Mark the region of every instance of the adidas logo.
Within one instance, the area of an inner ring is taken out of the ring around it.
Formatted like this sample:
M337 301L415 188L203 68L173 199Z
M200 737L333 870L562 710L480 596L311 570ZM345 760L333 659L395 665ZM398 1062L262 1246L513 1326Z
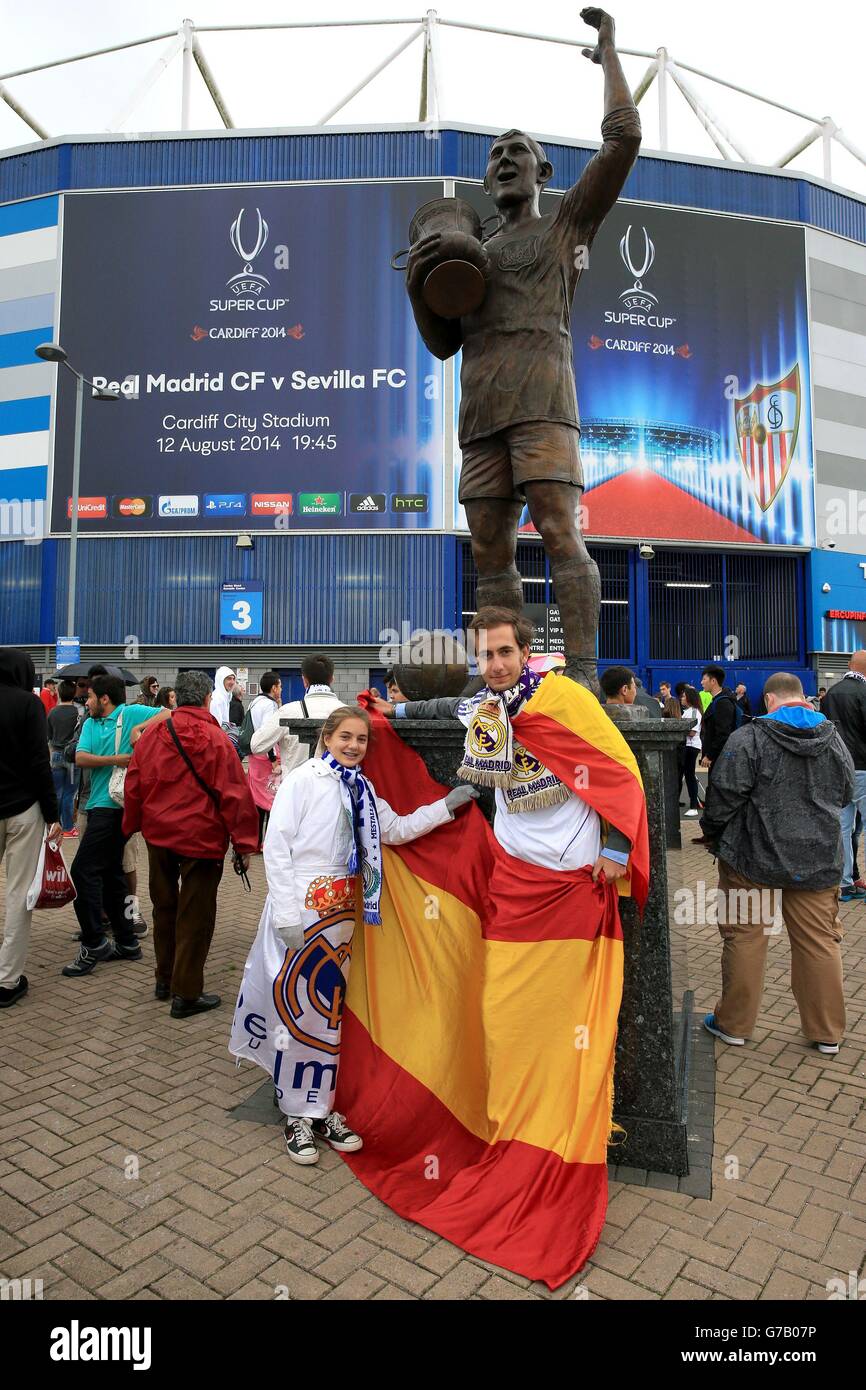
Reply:
M386 499L384 494L366 494L358 493L350 495L350 511L354 513L380 513L386 510Z

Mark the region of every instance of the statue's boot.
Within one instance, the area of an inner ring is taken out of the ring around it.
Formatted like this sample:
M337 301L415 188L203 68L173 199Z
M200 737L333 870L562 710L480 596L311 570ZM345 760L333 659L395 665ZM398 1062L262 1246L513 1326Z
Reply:
M499 572L484 576L479 576L476 591L476 605L479 610L489 606L502 607L519 615L523 609L523 588L517 565L513 563L505 569Z
M552 578L564 636L566 662L564 674L600 698L600 691L596 663L596 645L600 606L600 578L597 565L587 554L586 557L552 562Z

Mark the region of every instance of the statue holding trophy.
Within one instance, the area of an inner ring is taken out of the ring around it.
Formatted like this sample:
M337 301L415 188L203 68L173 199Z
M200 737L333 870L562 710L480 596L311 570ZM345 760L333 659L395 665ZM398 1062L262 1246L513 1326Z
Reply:
M519 520L525 503L548 555L565 637L566 675L597 692L596 650L601 580L579 529L578 511L583 485L570 323L571 303L592 241L619 194L638 153L641 135L639 118L615 48L613 19L599 8L585 8L580 16L599 33L596 46L582 51L604 73L604 112L601 147L555 209L542 215L538 201L554 170L537 141L518 130L507 130L490 148L484 183L499 216L496 231L483 243L481 221L465 201L443 198L420 209L412 224L406 286L419 332L431 353L444 361L462 349L459 433L462 463L459 497L466 511L478 576L476 607L499 606L522 612L522 585L515 561Z

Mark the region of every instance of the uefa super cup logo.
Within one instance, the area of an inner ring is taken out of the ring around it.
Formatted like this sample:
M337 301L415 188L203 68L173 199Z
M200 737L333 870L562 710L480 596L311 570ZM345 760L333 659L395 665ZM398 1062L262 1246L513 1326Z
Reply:
M245 248L243 222L246 209L242 208L231 225L229 239L231 245L244 264L244 270L227 280L227 286L236 294L247 293L260 294L270 283L266 276L253 271L252 263L264 248L268 238L269 228L259 209L255 210L257 219L255 237L250 249Z
M649 271L655 259L655 247L645 227L641 229L643 233L643 250L639 265L633 255L631 244L632 227L630 224L620 243L620 252L623 262L633 278L633 285L619 295L620 299L629 308L648 309L658 303L657 297L643 287L642 281Z

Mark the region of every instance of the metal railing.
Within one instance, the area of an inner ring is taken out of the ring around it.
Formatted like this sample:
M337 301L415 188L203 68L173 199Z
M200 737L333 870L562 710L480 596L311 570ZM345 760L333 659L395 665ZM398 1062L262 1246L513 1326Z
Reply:
M167 45L109 124L108 131L117 131L179 54L182 64L180 130L189 130L191 86L195 64L225 129L237 128L203 50L200 36L205 34L338 28L413 26L410 33L314 124L323 127L413 44L420 41L422 49L419 122L435 127L439 122L439 74L442 68L437 34L443 28L494 35L550 45L585 48L588 41L444 19L430 9L418 18L303 21L259 24L195 25L187 18L176 32L163 32L0 74L0 97L42 141L52 138L43 126L4 84L19 78L90 59L168 40ZM832 182L832 149L834 141L865 166L866 156L829 116L814 116L681 61L675 61L667 48L661 47L654 52L619 48L621 56L649 59L649 66L632 94L638 104L655 81L658 85L658 149L669 150L668 103L670 88L676 89L725 160L754 164L740 135L735 135L697 91L686 74L697 77L807 122L807 128L784 154L765 168L786 168L817 140L822 143L824 180Z

